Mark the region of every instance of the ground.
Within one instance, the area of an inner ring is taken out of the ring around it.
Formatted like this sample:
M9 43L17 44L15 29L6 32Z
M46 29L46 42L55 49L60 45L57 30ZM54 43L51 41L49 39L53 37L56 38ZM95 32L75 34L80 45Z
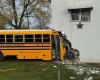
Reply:
M75 67L73 68L77 68L73 65L68 65L60 63L47 61L46 62L42 61L25 60L24 60L8 60L4 61L0 61L0 80L57 80L57 66L59 66L61 71L60 70L61 76L61 80L88 80L90 79L85 78L88 77L93 76L91 77L93 78L89 80L99 80L100 80L100 74L88 74L90 75L88 76L84 73L80 74L76 74L76 72L69 66L73 66ZM87 65L91 65L93 68L94 66L98 68L100 67L100 64L89 64ZM70 67L71 68L67 68L69 67Z

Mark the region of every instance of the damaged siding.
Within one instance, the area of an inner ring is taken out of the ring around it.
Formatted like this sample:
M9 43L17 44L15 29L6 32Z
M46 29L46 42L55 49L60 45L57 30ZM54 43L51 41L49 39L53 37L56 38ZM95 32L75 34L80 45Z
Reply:
M72 42L72 46L75 48L79 49L81 55L80 56L82 62L100 62L100 53L99 55L100 49L100 35L99 37L100 31L100 25L99 27L100 23L100 0L94 0L96 1L90 0L58 0L60 1L56 0L52 0L51 7L52 5L52 20L53 28L57 29L55 30L60 30L64 31L67 35L69 40ZM71 15L69 11L67 10L70 9L87 8L89 8L92 7L90 19L92 19L88 22L81 22L82 26L83 25L82 29L78 29L77 26L80 22L74 22L70 21L71 19Z

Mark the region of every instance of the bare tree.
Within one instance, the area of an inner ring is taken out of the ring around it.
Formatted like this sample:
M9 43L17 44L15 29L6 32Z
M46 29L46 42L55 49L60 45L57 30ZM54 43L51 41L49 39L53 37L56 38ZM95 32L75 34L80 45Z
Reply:
M22 8L22 12L18 15L18 10L16 5L19 5L17 4L16 3L17 0L4 0L0 2L2 3L0 4L5 4L3 5L2 5L0 9L2 9L0 11L0 15L2 15L2 19L5 19L6 21L7 22L13 27L17 29L20 29L21 27L21 23L22 25L24 15L27 8L30 4L32 4L33 1L27 0L23 0L19 1L24 3L25 4L21 5L23 9ZM12 21L13 19L13 23ZM7 17L8 16L10 17ZM19 18L19 16L20 16L20 17Z
M22 24L24 20L24 18L28 13L29 15L33 13L35 17L39 20L40 27L44 25L45 24L47 23L44 23L44 17L45 19L48 18L48 17L46 13L48 12L44 11L43 12L44 5L48 3L48 0L1 0L0 3L0 21L10 24L10 26L14 27L16 29L21 29ZM36 13L40 13L40 15L38 14ZM45 21L47 21L46 19Z
M49 24L51 19L51 13L50 0L42 0L41 4L39 4L39 5L34 12L35 15L38 20L39 24L39 28L41 28L39 29L48 28L47 24Z

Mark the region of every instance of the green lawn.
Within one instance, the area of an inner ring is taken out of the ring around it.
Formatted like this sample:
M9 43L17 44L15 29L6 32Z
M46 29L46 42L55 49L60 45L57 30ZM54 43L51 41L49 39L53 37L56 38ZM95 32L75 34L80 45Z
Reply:
M6 61L0 62L0 80L57 80L57 66L56 68L57 63L55 62L45 62L41 61L25 60L8 60ZM85 74L78 76L80 75L78 75L72 70L67 69L65 65L60 64L61 74L61 80L84 80L84 77L86 76ZM100 80L100 77L96 75L93 76L95 76L94 80ZM74 77L74 79L69 78L71 77Z

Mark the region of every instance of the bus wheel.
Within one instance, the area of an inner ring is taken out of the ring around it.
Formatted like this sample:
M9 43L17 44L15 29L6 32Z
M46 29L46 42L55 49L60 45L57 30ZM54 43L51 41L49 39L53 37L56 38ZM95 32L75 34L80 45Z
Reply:
M0 61L4 60L4 57L2 53L0 53Z
M68 52L66 56L66 57L68 60L72 60L76 57L75 56L73 52Z

